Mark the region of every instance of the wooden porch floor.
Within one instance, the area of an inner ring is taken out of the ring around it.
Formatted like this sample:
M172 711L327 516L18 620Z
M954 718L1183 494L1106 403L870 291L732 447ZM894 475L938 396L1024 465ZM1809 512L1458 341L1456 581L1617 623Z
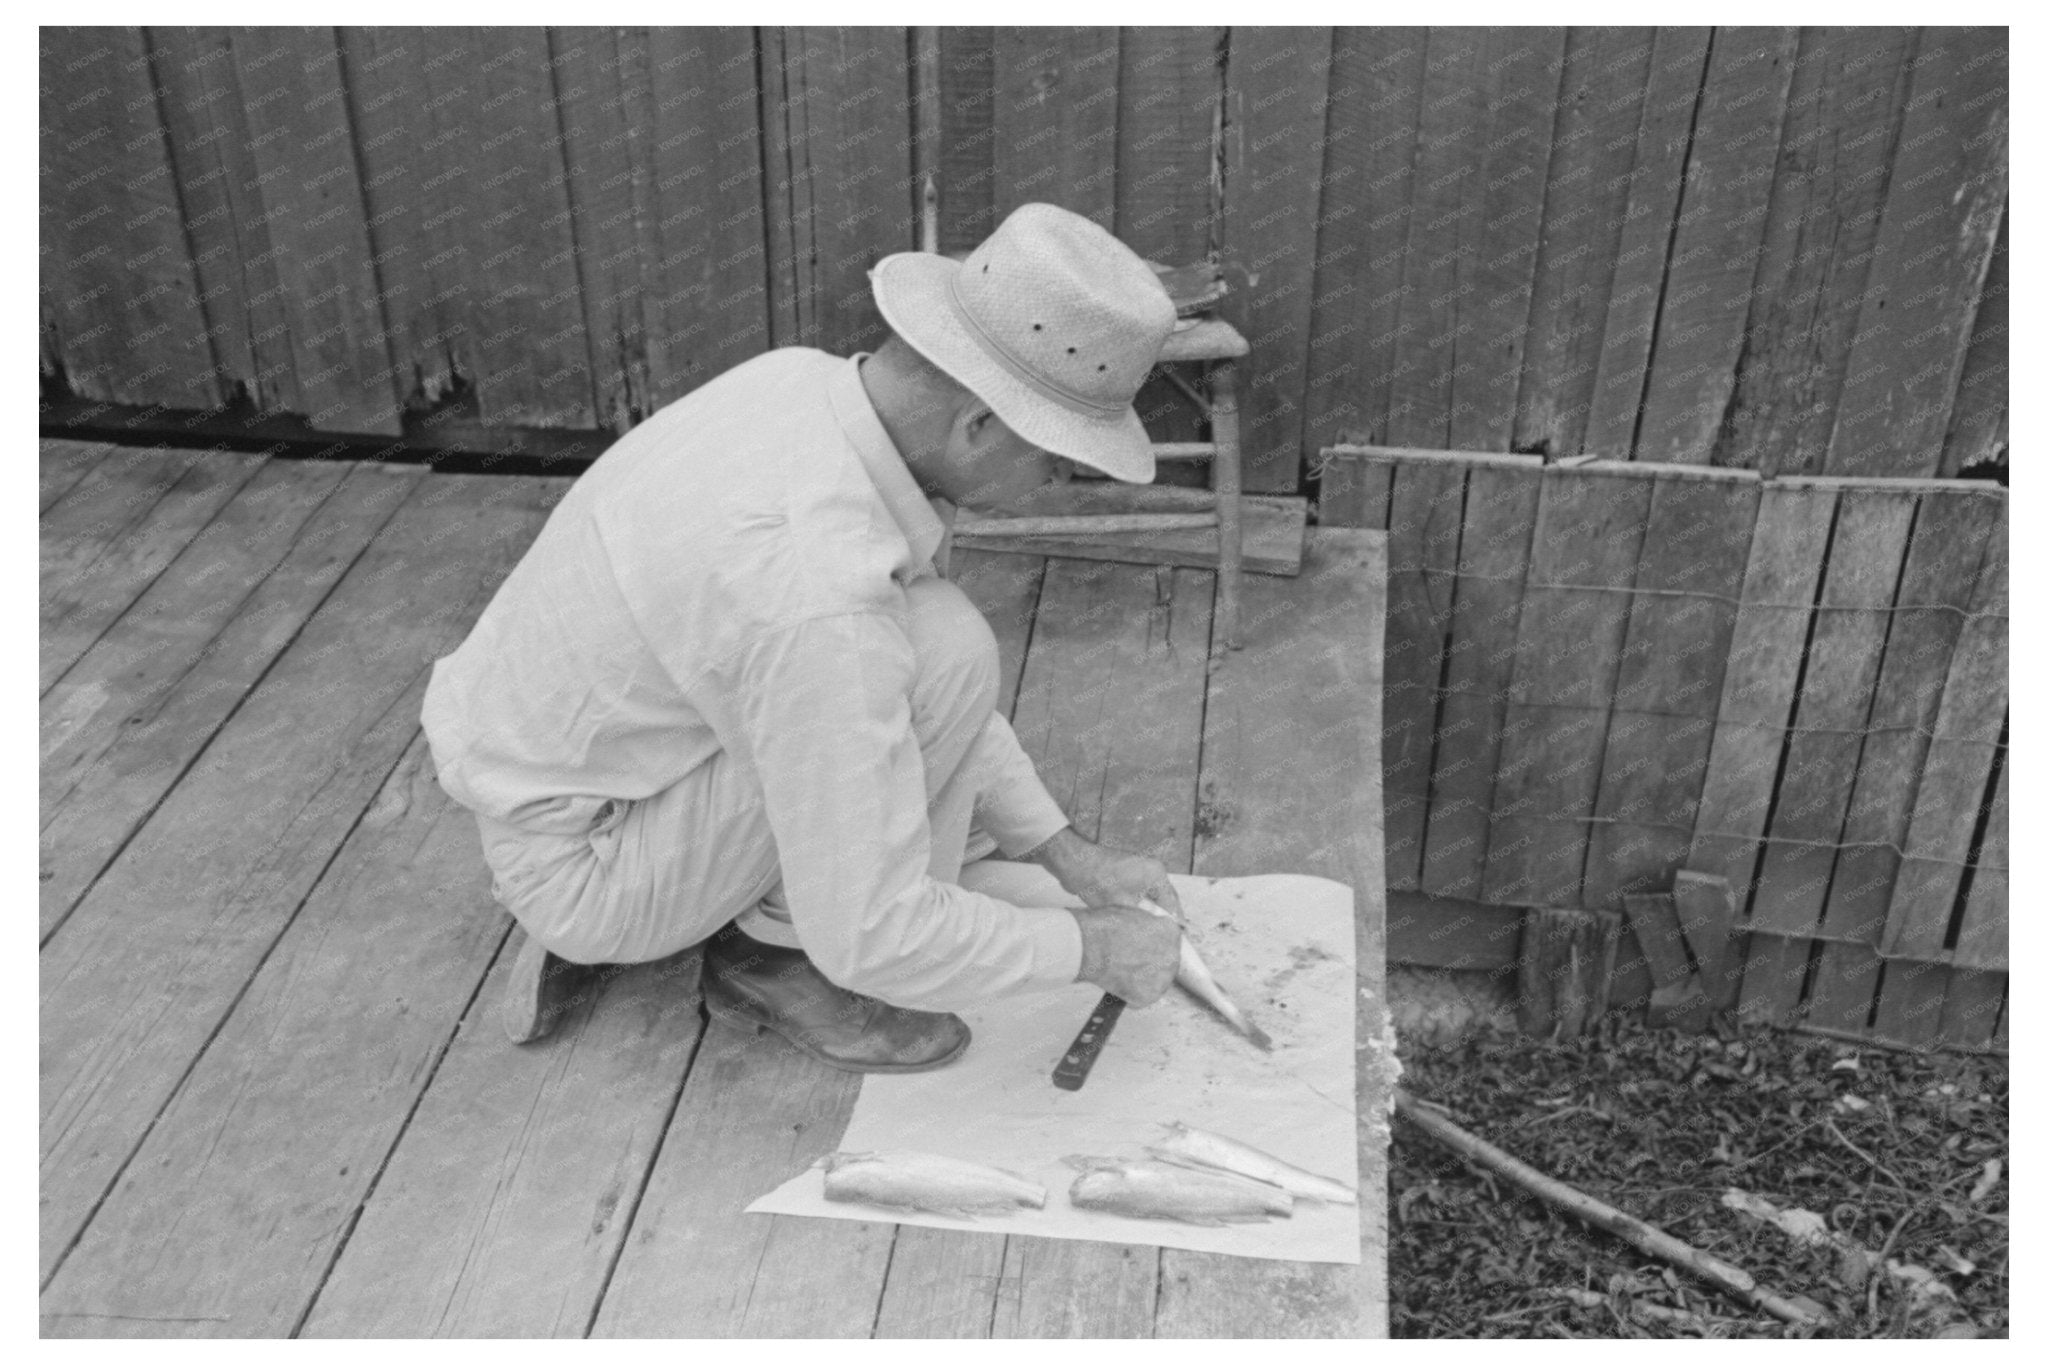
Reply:
M491 1017L510 921L492 902L472 820L437 788L416 723L428 665L459 641L569 481L43 442L41 458L41 1298L45 1335L1384 1336L1384 1145L1362 1133L1363 1265L1299 1265L1124 1246L741 1214L743 1205L836 1144L859 1081L703 1018L691 954L623 970L546 1044L513 1048ZM1303 577L1247 579L1243 652L1207 672L1212 573L958 551L952 571L996 627L1015 728L1079 830L1200 874L1307 871L1349 882L1359 893L1360 1036L1377 1035L1382 1017L1383 912L1378 745L1383 544L1373 532L1313 531Z

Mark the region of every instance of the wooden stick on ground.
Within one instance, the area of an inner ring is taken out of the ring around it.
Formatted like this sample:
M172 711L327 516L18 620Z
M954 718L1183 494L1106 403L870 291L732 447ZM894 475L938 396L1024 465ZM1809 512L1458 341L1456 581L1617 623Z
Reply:
M1760 1286L1748 1272L1684 1242L1655 1227L1540 1172L1481 1139L1397 1087L1395 1094L1397 1111L1424 1132L1458 1154L1504 1176L1523 1189L1624 1240L1641 1251L1664 1260L1785 1321L1799 1325L1826 1326L1827 1317Z

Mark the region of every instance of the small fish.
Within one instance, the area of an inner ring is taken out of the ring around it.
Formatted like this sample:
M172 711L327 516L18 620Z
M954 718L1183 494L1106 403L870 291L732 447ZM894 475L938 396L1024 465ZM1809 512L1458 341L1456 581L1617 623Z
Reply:
M1226 1171L1274 1185L1299 1198L1332 1203L1356 1204L1356 1191L1335 1180L1305 1170L1234 1139L1176 1122L1169 1125L1166 1141L1147 1150L1162 1160L1192 1163L1204 1168Z
M1272 1049L1272 1039L1248 1018L1223 990L1199 953L1184 924L1180 945L1180 962L1175 981L1191 994L1214 1010L1257 1047L1269 1053ZM1148 898L1139 902L1140 907L1153 914L1171 919L1172 914Z
M958 1159L913 1150L857 1153L836 1152L824 1161L824 1194L826 1199L965 1216L980 1213L1008 1213L1019 1207L1044 1208L1048 1194L1044 1187L1004 1170Z
M1293 1200L1285 1190L1222 1172L1208 1171L1172 1162L1071 1156L1064 1159L1081 1171L1070 1189L1069 1200L1075 1207L1133 1217L1169 1219L1210 1226L1260 1221L1275 1217L1291 1217Z

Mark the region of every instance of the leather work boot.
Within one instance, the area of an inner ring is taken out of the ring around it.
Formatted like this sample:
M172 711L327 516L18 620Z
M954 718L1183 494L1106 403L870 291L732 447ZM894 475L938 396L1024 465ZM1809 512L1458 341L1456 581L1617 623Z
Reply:
M587 997L597 986L599 970L596 966L571 963L550 953L539 941L519 930L523 941L500 1002L499 1019L509 1039L517 1045L537 1041L549 1035L564 1014Z
M804 1052L831 1067L850 1072L904 1073L928 1071L949 1063L969 1045L970 1029L956 1015L902 1009L837 986L816 969L801 950L762 943L729 924L704 945L703 997L711 1015L756 1032L771 1029Z

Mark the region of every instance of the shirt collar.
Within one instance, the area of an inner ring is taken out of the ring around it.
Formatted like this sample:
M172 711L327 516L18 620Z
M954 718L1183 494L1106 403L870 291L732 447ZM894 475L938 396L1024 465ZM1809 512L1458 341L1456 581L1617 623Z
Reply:
M910 546L914 564L930 562L947 529L913 479L900 454L875 411L859 376L859 364L869 354L864 352L851 356L830 383L829 394L835 415L885 505Z

